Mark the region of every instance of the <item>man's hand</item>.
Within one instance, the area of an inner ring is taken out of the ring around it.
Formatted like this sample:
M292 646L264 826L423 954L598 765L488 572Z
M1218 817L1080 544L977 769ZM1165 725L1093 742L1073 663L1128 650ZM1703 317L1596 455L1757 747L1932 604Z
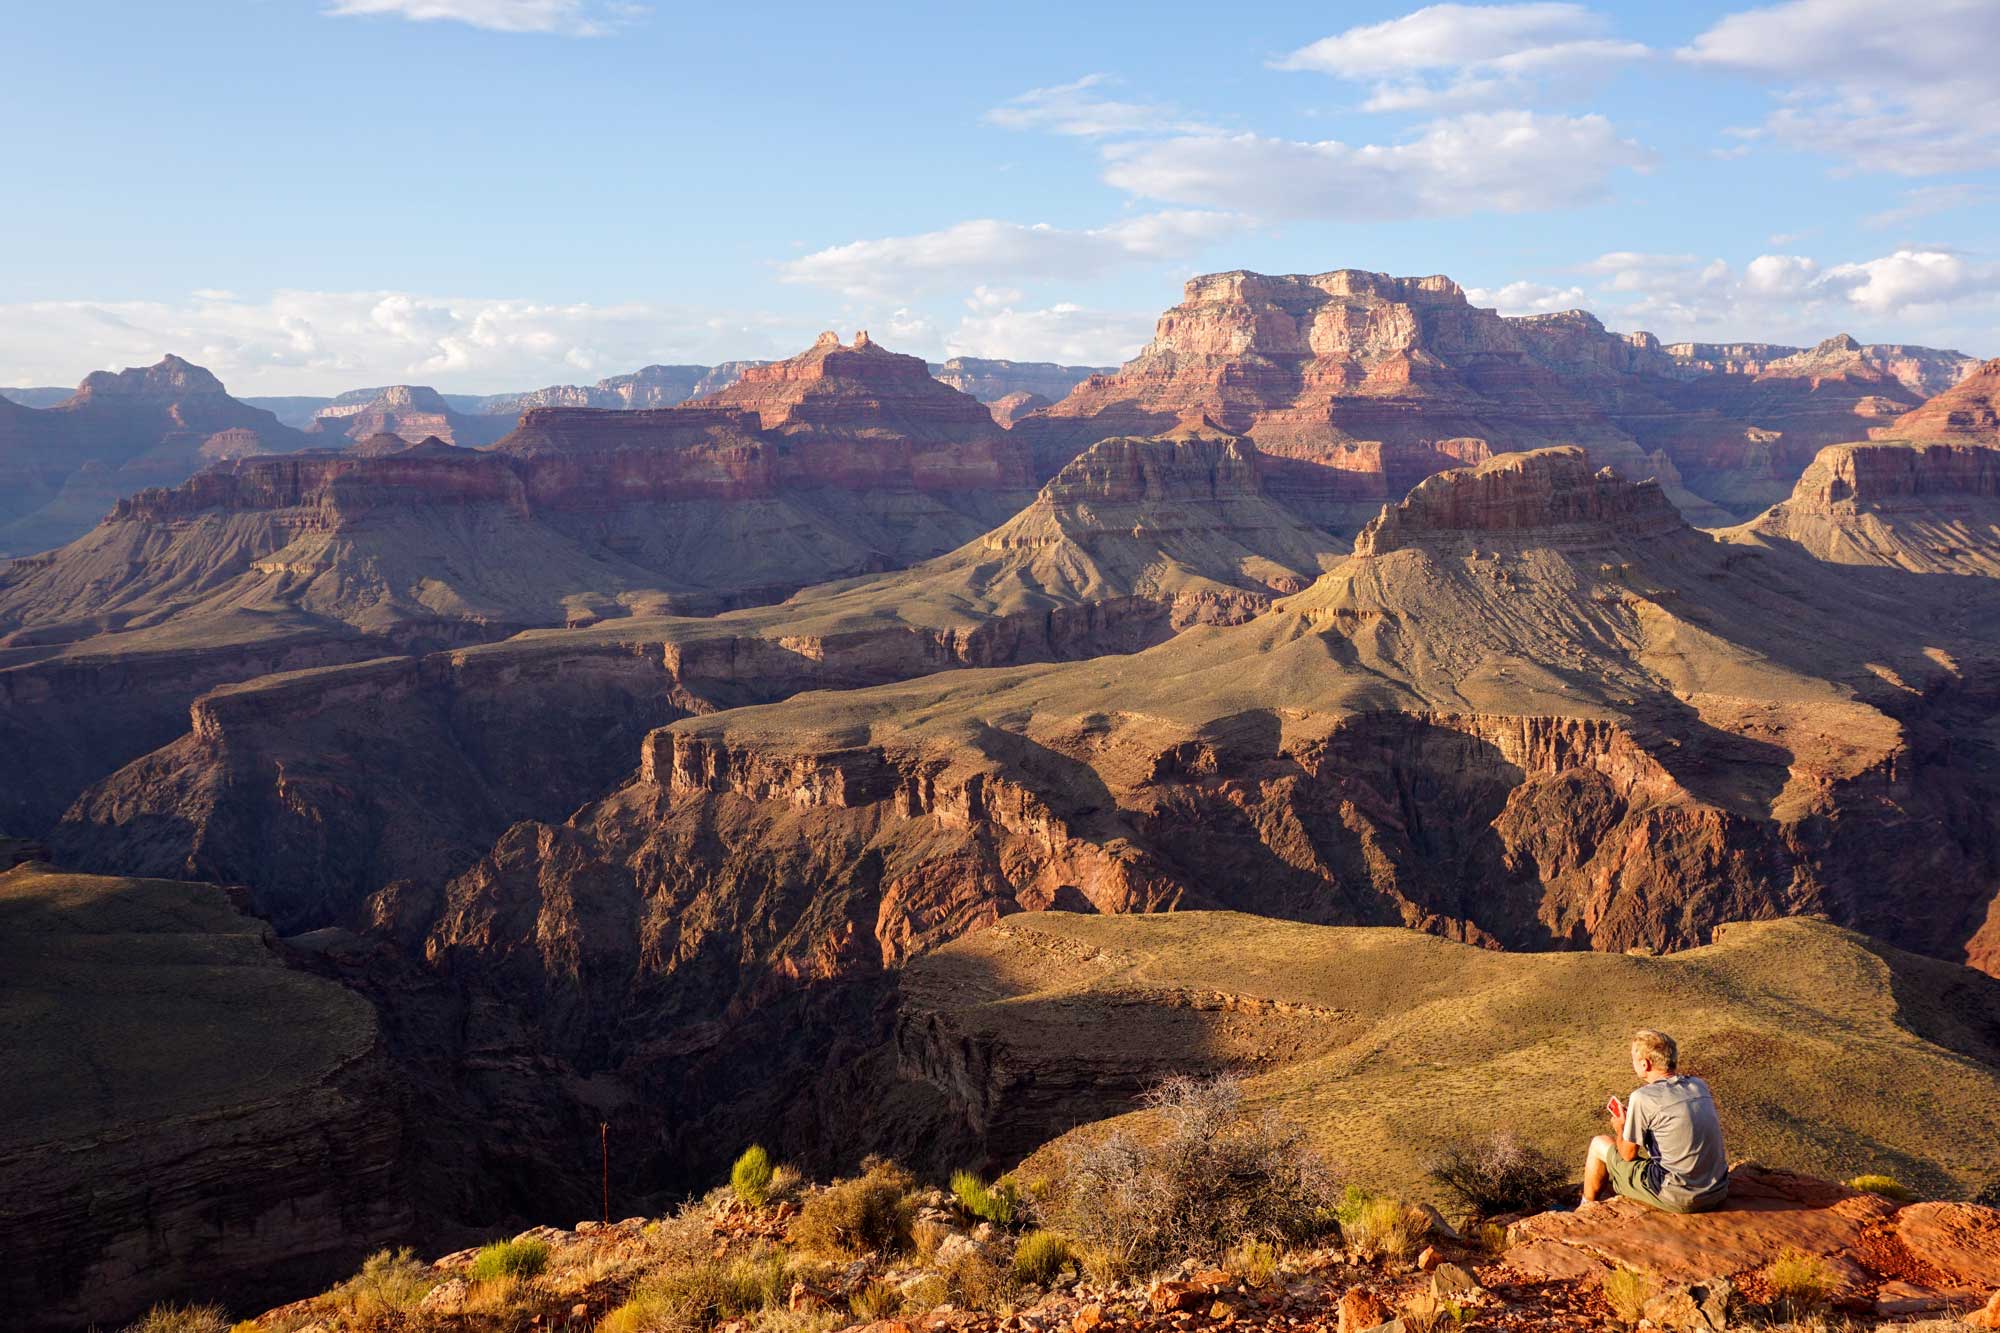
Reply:
M1607 1102L1606 1109L1615 1132L1614 1137L1622 1139L1626 1112L1622 1102L1614 1095Z

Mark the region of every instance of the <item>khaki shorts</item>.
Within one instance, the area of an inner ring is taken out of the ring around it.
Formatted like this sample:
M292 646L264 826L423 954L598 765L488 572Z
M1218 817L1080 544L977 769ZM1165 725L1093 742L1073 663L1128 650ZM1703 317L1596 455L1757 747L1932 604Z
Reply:
M1614 1193L1662 1211L1681 1214L1706 1211L1722 1206L1723 1198L1690 1206L1665 1200L1648 1185L1644 1172L1651 1159L1642 1151L1627 1162L1614 1148L1602 1155Z

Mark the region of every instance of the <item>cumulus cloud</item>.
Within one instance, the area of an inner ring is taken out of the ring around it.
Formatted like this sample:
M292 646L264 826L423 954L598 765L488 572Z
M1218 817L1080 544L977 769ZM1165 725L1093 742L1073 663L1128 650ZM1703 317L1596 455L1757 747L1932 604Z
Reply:
M823 249L780 265L782 280L822 287L860 298L897 298L940 287L1042 278L1083 279L1124 263L1178 259L1242 228L1247 221L1235 213L1171 209L1130 218L1100 228L1078 229L986 219L970 220L933 232L853 242Z
M1281 69L1323 72L1348 81L1369 81L1373 89L1363 108L1372 111L1432 111L1519 102L1538 95L1552 81L1572 92L1580 80L1591 82L1611 65L1650 54L1643 44L1612 38L1607 19L1578 3L1531 3L1479 6L1448 3L1429 6L1387 22L1354 27L1299 48L1275 63Z
M1474 305L1493 308L1504 316L1543 314L1582 308L1586 305L1584 288L1577 286L1558 287L1526 281L1516 281L1497 288L1470 287L1466 289L1467 299Z
M1613 304L1598 313L1627 327L1646 327L1669 337L1810 342L1850 327L1862 337L1930 341L1991 334L1991 318L2000 302L2000 267L1947 251L1905 249L1867 260L1828 264L1803 255L1760 254L1739 268L1722 259L1626 252L1607 253L1583 267Z
M414 381L466 392L523 389L566 380L597 378L661 360L697 362L792 353L811 335L797 322L645 303L600 305L438 297L412 293L280 291L259 302L204 291L183 302L40 301L0 306L0 383L73 384L90 370L152 363L169 350L211 368L235 393L332 392L367 384Z
M1020 360L1048 360L1077 365L1115 365L1131 358L1150 338L1155 318L1153 314L1096 310L1072 303L1058 303L1043 308L1015 309L1011 305L974 310L945 339L946 356L973 356Z
M1032 89L987 112L983 118L987 124L1018 130L1043 130L1065 135L1091 137L1136 133L1184 132L1200 133L1215 132L1212 127L1187 120L1169 107L1157 104L1119 100L1099 92L1115 82L1108 74L1094 73L1070 83Z
M336 17L389 16L420 22L452 21L491 31L576 36L603 36L646 12L644 6L626 3L588 3L584 0L334 0L324 12Z
M1606 197L1618 169L1648 169L1653 159L1649 151L1624 137L1601 115L1553 116L1524 111L1468 113L1431 122L1414 139L1398 144L1353 146L1337 141L1303 142L1249 134L1190 136L1108 147L1107 182L1140 196L1182 204L1238 208L1273 216L1376 220L1489 212L1517 213L1588 204Z
M1770 83L1782 101L1765 124L1773 137L1806 150L1833 154L1860 168L1915 175L1971 170L2000 165L2000 83L1991 74L2000 53L2000 6L1989 0L1903 0L1890 15L1870 0L1792 0L1788 3L1728 15L1677 54L1692 63L1741 73Z

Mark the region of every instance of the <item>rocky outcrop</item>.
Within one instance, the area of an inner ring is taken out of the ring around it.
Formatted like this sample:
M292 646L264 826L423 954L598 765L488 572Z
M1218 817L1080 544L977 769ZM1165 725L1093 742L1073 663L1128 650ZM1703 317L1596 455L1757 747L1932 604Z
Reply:
M0 1044L10 1076L0 1101L0 1222L20 1258L0 1275L0 1298L15 1328L63 1330L133 1318L152 1302L194 1294L224 1300L314 1290L347 1273L370 1248L403 1237L414 1215L403 1179L404 1130L375 1015L367 1000L287 965L266 925L241 914L211 885L75 876L28 864L0 874L0 956L10 983L0 1002Z
M0 557L54 548L87 530L122 496L146 487L176 485L211 460L253 453L290 451L310 446L311 438L281 425L273 415L232 399L210 372L171 354L153 367L92 373L67 400L43 411L0 402Z
M1935 441L2000 446L2000 358L1985 362L1953 386L1874 433L1880 438L1921 442Z
M1730 540L1795 543L1820 560L1842 565L1871 565L1946 575L2000 576L2000 448L1970 443L1908 444L1886 441L1832 446L1820 452L1787 500L1730 534ZM1983 584L1965 589L1972 605L1987 600Z
M989 402L988 407L996 423L1004 428L1010 427L1020 418L1053 405L1052 401L1036 393L1021 391L1004 395Z
M1587 536L1601 536L1614 529L1622 539L1662 536L1682 528L1683 521L1654 482L1628 483L1606 469L1592 475L1586 452L1574 447L1503 456L1474 467L1441 473L1419 483L1401 503L1388 507L1362 530L1355 544L1356 556L1377 556L1414 542L1434 543L1458 537L1473 544L1521 543L1556 544L1563 542L1563 529L1578 529Z
M449 445L472 447L490 444L502 438L512 427L513 417L496 415L469 415L455 411L436 390L425 386L390 385L359 401L337 401L317 411L307 433L341 436L358 443L384 434L396 436L413 445L431 437Z

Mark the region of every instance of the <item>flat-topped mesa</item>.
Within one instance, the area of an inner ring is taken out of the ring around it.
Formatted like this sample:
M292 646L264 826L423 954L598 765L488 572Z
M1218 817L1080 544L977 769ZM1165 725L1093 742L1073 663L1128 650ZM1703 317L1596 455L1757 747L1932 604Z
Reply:
M890 352L861 331L846 345L835 332L827 330L807 351L782 361L746 368L735 383L688 406L692 408L726 408L756 412L765 431L790 436L873 439L902 435L924 442L965 442L998 438L1000 431L983 403L933 378L922 358Z
M2000 357L1981 364L1957 384L1871 434L1884 440L1937 441L2000 445Z
M453 448L433 438L417 446L380 456L348 450L257 456L230 460L205 470L175 488L148 488L120 501L104 522L168 523L208 512L310 510L319 520L333 521L371 510L426 505L496 504L518 516L526 514L526 494L510 460L480 451Z
M1249 442L1211 427L1205 434L1184 433L1148 438L1115 438L1097 442L1071 462L1043 488L1043 496L1056 503L1085 503L1093 501L1128 503L1210 501L1261 495L1257 450Z
M1987 503L2000 498L2000 448L1970 443L1932 443L1912 444L1885 441L1836 445L1822 449L1797 483L1787 508L1876 510L1916 505L1927 507L1965 503Z
M429 386L395 385L343 397L317 411L306 431L316 435L343 435L356 441L390 433L412 443L431 435L452 444L474 446L489 444L503 436L512 424L510 417L456 412L442 395Z
M1624 335L1608 330L1594 314L1579 308L1506 319L1523 336L1531 356L1560 371L1598 371L1623 375L1672 373L1675 365L1653 334L1642 331Z
M1560 447L1500 456L1474 467L1440 472L1418 483L1401 503L1388 507L1362 530L1355 543L1355 556L1379 556L1405 547L1434 544L1438 541L1503 542L1561 546L1651 536L1686 529L1685 522L1654 480L1630 482L1605 469L1593 472L1586 451L1575 447Z
M1411 304L1467 304L1463 290L1447 276L1400 277L1364 270L1343 269L1314 274L1265 275L1243 269L1199 276L1186 280L1183 306L1214 302L1283 304L1309 290L1334 298L1353 298Z

